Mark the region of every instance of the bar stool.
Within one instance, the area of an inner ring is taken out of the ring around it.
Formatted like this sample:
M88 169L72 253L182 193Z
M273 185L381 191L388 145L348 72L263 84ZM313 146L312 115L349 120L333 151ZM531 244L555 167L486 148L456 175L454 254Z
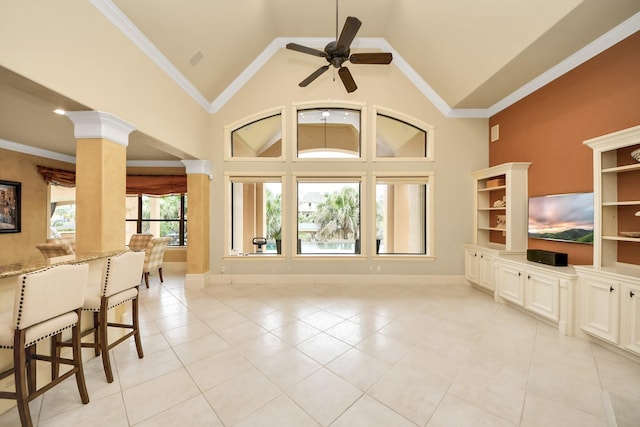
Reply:
M83 342L81 346L94 348L96 357L101 353L103 366L108 383L114 382L109 355L109 350L133 336L139 359L144 357L139 330L138 301L138 293L145 256L145 252L126 252L107 258L101 282L96 284L92 284L88 286L82 310L93 312L93 327L82 335L94 334L94 342ZM113 308L131 300L132 312L132 324L127 324L108 321L108 311ZM108 327L130 330L112 343L108 342Z
M81 353L81 308L83 304L88 277L88 264L76 264L74 265L57 265L19 276L13 311L0 313L0 349L13 349L14 366L0 374L0 380L14 374L15 392L0 391L0 398L16 400L22 426L33 426L28 403L56 385L74 374L82 403L89 403L89 398L84 377ZM55 347L56 338L71 328L72 359L61 358ZM38 389L36 378L36 361L46 361L51 363L52 377L50 382ZM38 354L36 343L52 337L50 355ZM71 365L73 368L58 377L57 372L60 364Z

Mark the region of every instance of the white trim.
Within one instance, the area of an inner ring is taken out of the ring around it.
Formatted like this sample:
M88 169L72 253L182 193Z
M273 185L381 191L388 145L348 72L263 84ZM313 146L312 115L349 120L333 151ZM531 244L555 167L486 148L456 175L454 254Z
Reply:
M378 48L393 53L393 62L428 100L447 118L488 118L508 107L622 40L640 30L640 12L639 12L547 71L488 108L484 109L452 109L444 100L409 64L384 38L356 38L352 46L356 48ZM322 48L334 38L290 38L276 37L234 80L211 104L135 25L109 0L90 0L93 5L111 22L118 28L139 48L146 54L184 90L206 110L212 114L220 110L255 74L275 53L289 42L294 42L313 47Z
M173 167L180 168L186 166L179 160L131 160L126 162L126 166L129 167Z
M209 111L210 105L207 100L191 83L133 23L129 19L120 9L115 6L111 0L89 0L93 5L134 44L143 52L181 88L206 110Z
M640 30L640 11L619 25L587 45L556 65L493 105L487 109L490 117L505 109L556 79L596 56L612 46Z
M181 162L183 163L186 169L186 175L194 174L198 174L207 175L210 177L212 176L212 163L206 160L182 160Z
M73 111L65 114L68 119L74 124L74 136L78 139L86 139L101 138L106 139L127 148L129 135L135 128L134 126L109 113L97 111Z
M209 274L209 272L205 273L199 274L186 274L185 276L184 289L203 289L207 283L207 277Z
M5 149L7 150L40 157L61 161L73 164L76 164L76 157L51 151L31 146L10 141L2 139L0 139L0 149Z
M469 285L463 275L394 275L372 274L335 274L331 275L323 274L228 274L210 274L207 283L216 285L225 284L235 284L239 285L248 284L281 285L316 285L339 286L348 284L359 283L370 285L396 285L400 282L404 285Z

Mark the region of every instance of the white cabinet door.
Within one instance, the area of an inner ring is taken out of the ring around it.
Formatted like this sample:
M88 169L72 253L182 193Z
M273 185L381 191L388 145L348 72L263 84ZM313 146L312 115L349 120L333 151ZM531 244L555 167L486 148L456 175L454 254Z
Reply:
M480 253L478 261L478 285L491 291L494 291L495 287L494 274L494 260L492 255L485 253Z
M525 272L526 276L525 289L525 308L542 316L554 321L559 321L559 279L550 275L546 275L542 273L527 270Z
M470 282L477 284L479 283L479 261L478 251L471 249L465 249L465 278Z
M620 286L615 282L603 279L591 277L584 277L582 283L585 300L585 323L582 329L586 332L594 335L611 342L618 344L619 340L620 298Z
M524 305L524 277L523 270L501 262L498 272L499 293L500 297L517 304L521 306Z
M627 285L623 285L621 289L622 310L621 323L621 343L625 348L640 355L640 286Z

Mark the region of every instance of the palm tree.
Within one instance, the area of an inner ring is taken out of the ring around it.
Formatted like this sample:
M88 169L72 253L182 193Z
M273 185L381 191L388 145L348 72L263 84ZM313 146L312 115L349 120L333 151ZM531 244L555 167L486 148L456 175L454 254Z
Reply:
M345 187L340 191L329 194L325 194L325 198L323 202L319 204L313 218L315 223L319 226L317 235L319 240L342 239L359 239L359 193L355 188Z
M268 188L266 191L266 219L267 237L277 240L281 240L282 205L281 202L281 193L273 194Z

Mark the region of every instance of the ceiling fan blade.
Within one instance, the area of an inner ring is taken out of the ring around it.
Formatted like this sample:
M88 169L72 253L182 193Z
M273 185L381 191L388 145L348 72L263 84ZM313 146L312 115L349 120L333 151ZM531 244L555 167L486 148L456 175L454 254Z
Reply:
M346 21L339 38L336 44L336 52L345 52L349 49L351 44L357 33L362 23L358 18L349 16L351 17L347 17Z
M292 50L312 55L322 57L327 57L327 54L323 51L316 49L308 47L295 43L291 42L286 45L286 48Z
M349 57L350 62L354 64L390 64L393 58L391 53L354 53Z
M305 79L301 82L299 84L300 87L305 87L329 69L330 65L326 65L321 67L315 71Z
M338 73L348 93L354 92L357 88L357 86L349 70L345 67L341 67L340 69L339 67Z

